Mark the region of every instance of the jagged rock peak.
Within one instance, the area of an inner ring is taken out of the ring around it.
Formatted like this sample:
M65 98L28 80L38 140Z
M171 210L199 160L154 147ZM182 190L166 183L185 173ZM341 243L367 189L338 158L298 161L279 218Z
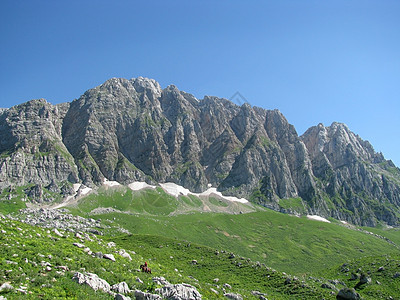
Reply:
M330 126L326 127L321 123L308 129L301 137L311 154L315 156L319 152L324 152L333 155L350 151L354 153L359 159L369 161L374 161L382 159L382 155L375 152L371 144L367 141L362 140L359 136L353 133L345 123L333 122Z
M153 93L158 97L160 97L162 92L161 86L160 85L156 80L142 77L137 77L139 78L133 78L129 80L133 85L136 91L140 93L144 91L145 90L149 90Z

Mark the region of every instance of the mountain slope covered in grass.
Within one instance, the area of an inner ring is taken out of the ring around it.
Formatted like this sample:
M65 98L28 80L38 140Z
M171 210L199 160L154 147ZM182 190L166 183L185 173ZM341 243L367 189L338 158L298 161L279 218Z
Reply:
M124 294L133 298L137 291L154 294L163 284L158 280L166 280L173 284L188 283L201 294L203 299L226 299L225 294L240 295L247 299L320 299L335 299L340 289L353 288L365 299L375 299L381 296L387 299L400 297L399 285L400 275L399 271L400 257L398 253L375 256L368 256L354 260L346 260L327 269L313 270L307 268L303 274L291 275L272 268L268 265L220 248L208 247L185 240L172 239L158 235L145 235L141 234L123 235L111 229L109 236L100 236L72 230L57 230L39 227L2 217L0 221L1 236L0 241L0 270L0 295L9 299L114 299L116 292L109 294L100 289L96 291L86 285L81 285L72 279L77 272L84 274L91 273L108 282L110 286L124 282L130 289ZM141 273L138 266L146 261L152 270L152 274ZM367 277L367 283L359 284L362 276ZM112 253L114 260L104 258Z
M280 213L270 210L262 210L246 213L225 213L201 212L194 210L190 213L180 214L172 213L172 208L179 212L179 206L183 206L187 203L174 197L168 198L175 205L167 206L165 200L150 201L153 191L144 190L131 202L121 197L121 190L107 190L107 196L94 194L83 199L75 206L70 208L72 212L85 216L90 216L106 220L112 220L132 233L137 234L162 235L179 240L186 240L211 247L225 249L264 263L279 270L298 274L328 268L343 261L364 256L370 256L399 251L398 245L389 242L382 237L357 230L339 222L333 223L326 223ZM89 214L97 207L109 207L117 210L101 214ZM145 213L139 213L135 207L147 207ZM398 232L393 235L397 236Z

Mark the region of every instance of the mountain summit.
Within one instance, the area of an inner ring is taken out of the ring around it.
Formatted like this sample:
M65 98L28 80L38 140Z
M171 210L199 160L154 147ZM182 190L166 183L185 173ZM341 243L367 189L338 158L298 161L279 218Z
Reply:
M73 193L73 184L80 183L90 187L98 186L106 179L128 184L138 180L150 183L174 182L195 192L203 192L210 184L224 194L247 198L254 202L283 212L316 214L362 225L374 226L379 222L396 226L400 224L400 170L389 160L385 160L382 154L376 153L370 143L351 132L345 124L335 123L327 127L321 124L311 128L299 137L295 129L278 110L267 110L247 104L239 106L225 99L205 96L201 101L171 85L163 90L155 80L141 77L134 79L112 78L101 85L85 92L80 98L68 103L53 105L42 99L34 100L0 111L0 187L2 199L22 194L25 199L36 202L52 202L59 195L65 197Z

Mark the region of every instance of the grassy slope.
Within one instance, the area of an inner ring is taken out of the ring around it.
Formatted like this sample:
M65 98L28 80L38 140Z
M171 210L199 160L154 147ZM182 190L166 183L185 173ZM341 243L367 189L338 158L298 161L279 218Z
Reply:
M85 216L89 212L96 207L112 207L124 211L128 211L132 214L118 213L113 213L96 216L103 219L113 219L123 227L136 234L162 235L181 240L186 240L218 249L225 249L264 263L279 270L296 274L321 270L341 263L349 259L395 252L397 248L383 240L364 233L346 228L337 224L331 224L294 217L268 210L244 214L226 214L193 212L189 214L173 215L167 216L184 205L188 207L198 207L202 203L196 202L196 198L180 200L170 196L164 197L157 191L148 190L139 194L133 194L125 190L118 190L117 194L109 190L107 195L93 195L84 199L73 211Z
M233 258L230 253L220 251L216 252L214 249L196 244L184 242L164 237L147 235L131 235L133 236L113 237L114 241L126 248L134 246L138 254L146 258L150 265L154 267L155 272L160 273L172 271L176 274L168 274L178 282L181 280L180 276L195 278L195 281L202 283L203 295L207 299L223 298L221 292L217 295L211 292L210 287L219 291L224 284L228 283L233 289L226 288L226 292L235 292L252 299L258 299L251 296L251 291L259 291L268 295L269 299L310 299L333 298L328 291L321 288L319 284L304 278L290 285L284 284L287 276L282 273L245 258L237 256Z
M297 281L289 285L285 284L286 275L248 260L229 258L229 253L220 253L216 255L214 249L194 244L189 244L157 236L147 236L139 235L114 237L109 239L117 243L117 247L107 247L107 242L90 234L90 239L78 239L72 233L62 232L65 237L58 237L54 232L15 221L0 219L0 226L2 233L0 240L0 285L6 282L10 283L15 289L0 292L1 296L11 299L114 299L110 295L76 284L71 279L75 271L95 273L112 284L125 281L131 289L138 289L152 293L158 287L150 279L155 276L162 276L172 283L188 283L194 285L203 296L203 299L223 299L224 292L239 293L249 299L256 299L250 292L257 289L275 299L306 298L311 299L332 298L327 291L321 288L312 281L306 282ZM82 243L93 251L115 254L116 262L92 257L72 244L77 242ZM118 255L114 251L122 248L136 251L131 253L132 261ZM149 264L153 274L137 272L138 266L146 260ZM57 266L67 266L69 270L62 273ZM51 264L51 269L47 270L43 262ZM231 288L223 288L224 283L230 284ZM142 279L143 283L137 283L136 278ZM219 283L214 282L215 277L220 279ZM20 288L28 292L15 291ZM193 259L197 259L197 264L193 264Z
M389 255L365 257L349 261L344 264L319 273L322 277L339 280L345 283L349 287L355 288L357 291L367 299L400 299L400 254L395 255ZM359 278L362 273L371 279L371 284L359 284L359 280L351 280L351 274L356 274Z
M209 246L218 249L225 249L264 263L281 271L298 274L315 271L327 268L352 258L396 252L396 248L385 241L361 232L350 230L339 225L322 223L266 211L240 215L229 215L208 213L202 214L183 215L171 217L140 217L114 213L109 215L98 216L105 219L115 218L115 221L133 233L169 236L179 240L185 240Z
M80 200L78 209L74 212L84 215L88 215L94 209L101 207L110 207L124 212L128 212L134 214L164 216L199 211L210 210L214 211L239 213L241 211L247 212L258 210L251 204L247 205L245 204L219 199L212 197L204 197L201 199L193 195L185 196L181 196L177 198L168 194L159 187L155 189L147 189L140 191L133 191L126 187L121 186L112 188L100 188L97 193L94 193ZM75 211L72 207L71 211Z
M110 236L119 246L137 253L128 263L116 254L118 264L113 264L106 260L94 260L72 245L77 239L72 236L60 238L55 242L47 237L48 233L44 230L13 221L0 221L1 228L6 230L7 234L1 236L0 259L2 274L1 283L6 281L26 285L33 294L24 297L51 299L57 297L70 297L79 299L102 298L108 299L107 295L99 294L71 282L72 271L65 275L58 274L53 271L44 276L43 268L37 268L23 262L23 258L41 263L37 253L50 254L57 258L52 265L67 264L71 270L86 270L97 274L113 284L125 280L132 287L150 291L154 290L150 275L135 272L139 264L146 260L150 262L156 276L164 276L173 283L187 282L196 286L206 299L222 297L222 284L226 282L232 285L232 291L251 297L251 289L267 293L270 299L334 298L327 289L321 289L321 282L308 279L308 275L341 280L349 286L355 286L358 281L349 281L350 274L360 268L372 274L373 285L357 287L360 294L367 299L374 299L380 294L400 298L399 278L393 278L393 273L400 268L398 249L383 240L361 232L348 229L337 224L328 224L282 214L267 210L244 214L225 214L193 212L189 214L168 216L174 212L195 210L203 205L198 199L191 197L176 199L172 197L164 198L147 192L126 196L126 192L109 190L105 193L85 198L79 205L71 210L84 216L97 207L111 207L131 213L114 213L94 216L118 223L136 234L131 236ZM301 279L288 285L284 284L286 275L258 265L256 260L269 266L296 275ZM377 233L398 243L400 239L397 230L374 229ZM104 242L84 242L94 251L108 252ZM227 207L217 199L209 199L208 205ZM348 262L350 272L341 272L340 264ZM230 259L228 253L221 253L222 249L236 253L236 258ZM377 265L386 265L387 272L377 272ZM12 293L6 293L7 299L19 299ZM137 275L145 282L141 286L135 280ZM6 260L17 261L18 265L8 264ZM73 258L66 264L63 257ZM215 295L210 288L216 289L220 294ZM220 279L219 285L213 282L216 277ZM190 263L195 258L199 264ZM14 211L6 205L6 211ZM41 237L36 237L36 232L41 233ZM239 255L253 259L240 258ZM217 248L220 254L214 254ZM16 230L17 225L22 231Z

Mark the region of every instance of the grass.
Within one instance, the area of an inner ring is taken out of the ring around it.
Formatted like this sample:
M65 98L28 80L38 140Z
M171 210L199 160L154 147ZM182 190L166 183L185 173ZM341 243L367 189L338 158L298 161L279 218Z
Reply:
M292 209L297 212L301 214L305 214L306 213L306 209L303 203L301 198L287 198L285 199L280 199L278 205L283 208L286 209Z
M92 194L82 199L79 205L74 211L83 215L87 215L94 209L100 207L111 207L118 210L131 213L167 215L171 213L177 207L176 198L165 193L161 188L154 189L149 189L142 191L135 192L125 187L119 187L110 189L102 188L96 194Z
M257 299L250 293L255 290L266 293L274 299L289 299L295 296L299 298L320 299L330 295L324 290L306 282L290 285L285 284L286 275L255 262L237 256L233 259L231 253L221 251L217 253L212 248L158 236L136 235L115 236L104 239L90 234L83 238L77 238L73 233L61 231L64 237L60 237L50 230L7 219L0 219L0 228L2 232L0 239L0 285L6 282L10 283L15 289L1 292L1 296L12 299L114 299L110 295L79 285L71 280L76 271L94 273L111 284L125 281L131 289L138 289L151 293L158 287L150 279L155 276L162 276L172 283L188 283L196 287L205 299L223 299L224 292L239 293L249 299ZM113 253L116 261L94 258L72 244L77 242L82 243L94 252ZM143 261L148 261L152 274L141 273L136 270ZM122 248L132 255L131 261L114 252ZM115 242L117 247L108 246L109 241ZM68 267L67 271L61 271L60 266ZM231 287L223 287L223 283L228 283ZM142 283L137 282L137 278L141 279ZM215 278L219 279L219 283L215 282ZM48 264L51 269L46 269Z
M216 294L212 292L211 288L218 290L226 283L232 287L232 292L240 293L241 295L251 299L256 299L250 292L256 290L276 299L299 298L318 299L329 296L328 292L305 282L294 285L289 286L284 283L287 276L266 266L242 257L235 256L231 253L191 243L158 236L144 235L131 235L133 236L113 237L114 241L126 248L135 245L137 253L143 256L152 265L156 267L156 272L165 272L169 278L179 282L183 278L192 278L201 285L200 290L205 299L212 299L223 298L222 293ZM231 291L229 287L227 292Z
M340 266L337 266L319 273L322 276L326 278L332 278L341 281L351 288L355 288L357 292L363 295L365 299L399 299L400 295L400 256L398 253L395 255L385 255L364 257L346 262ZM368 284L360 284L359 279L353 280L351 274L359 277L363 274L369 277L372 281Z
M9 282L13 285L14 290L24 286L28 292L25 296L22 292L10 291L3 291L2 294L8 299L53 299L57 298L64 299L111 299L108 295L96 292L89 288L74 283L71 279L76 271L89 271L97 274L111 283L116 283L124 280L131 285L135 285L136 274L125 271L129 269L136 269L139 258L130 262L115 253L117 263L104 259L95 259L73 245L74 242L83 242L79 239L75 238L71 232L63 232L64 237L59 237L50 230L31 226L20 222L9 220L0 220L0 227L2 231L0 239L0 283ZM102 251L109 254L112 249L107 248L106 243L92 235L83 243L93 251ZM60 271L59 266L67 266L69 271L64 272ZM46 270L45 263L51 264L51 270Z
M261 210L242 214L206 212L197 211L207 205L213 209L230 209L232 204L213 197L202 199L192 195L176 198L167 194L160 188L135 192L123 187L111 188L102 188L97 192L82 199L77 206L69 208L73 213L88 217L93 209L100 207L113 207L117 212L92 216L112 225L105 240L92 236L92 241L86 240L85 244L94 251L108 252L107 241L115 241L118 246L136 253L132 262L127 262L117 255L117 265L105 260L93 259L71 244L78 241L71 233L65 233L65 238L56 238L52 232L9 220L0 220L1 229L7 232L0 237L0 283L9 281L16 285L26 285L32 294L26 295L27 299L73 298L78 299L109 299L107 295L97 293L71 282L73 271L86 270L97 274L111 283L126 281L131 286L147 291L154 291L155 286L151 281L151 275L135 272L139 264L147 260L154 271L153 276L163 276L173 283L186 282L196 286L205 299L223 298L223 283L229 283L232 291L253 300L251 291L257 290L268 295L269 299L334 299L337 290L321 289L321 282L337 280L355 288L366 299L376 299L378 295L400 297L399 279L394 277L400 266L399 256L400 230L383 228L362 228L377 234L383 238L343 226L339 223L325 223L279 213L269 210ZM56 273L55 269L48 273L43 271L43 267L26 264L23 259L40 263L38 252L46 256L51 255L53 265L67 264L71 271L63 275ZM358 282L350 280L351 273L364 273L373 278L370 285L357 285ZM5 213L16 211L16 207L1 200L0 209ZM298 205L299 199L287 199L279 203L289 208ZM119 226L128 230L135 235L120 235ZM9 292L4 295L9 299L18 299L18 293ZM285 280L294 275L298 277L286 285ZM144 283L139 285L135 279L140 276ZM349 270L342 271L343 262ZM383 265L386 272L377 270ZM18 264L9 264L10 259ZM74 261L65 260L66 256ZM384 239L390 239L395 245ZM340 283L335 289L341 289Z
M219 211L229 213L238 213L241 211L254 211L257 209L251 204L247 205L238 202L234 202L213 197L204 197L200 198L194 195L180 196L177 198L166 193L162 188L158 187L155 189L147 189L139 191L135 191L123 186L110 188L100 188L97 193L94 193L82 199L77 206L70 208L71 212L84 216L88 216L94 209L101 207L108 207L130 214L136 214L160 216L166 216L192 212L210 210L210 206L215 211Z
M97 216L103 219L113 219L123 227L134 233L156 235L161 232L166 236L180 240L185 240L215 248L225 249L264 263L276 269L297 275L324 269L346 260L366 256L396 252L397 248L384 240L355 230L348 229L338 224L331 224L299 218L270 211L261 211L253 213L234 215L207 213L197 213L165 217L161 216L135 216L117 213Z

